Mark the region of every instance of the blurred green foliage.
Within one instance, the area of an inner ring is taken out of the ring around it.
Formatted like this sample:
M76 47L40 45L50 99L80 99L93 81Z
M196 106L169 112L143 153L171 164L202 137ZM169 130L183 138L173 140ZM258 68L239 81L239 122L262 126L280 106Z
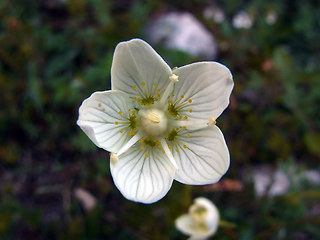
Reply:
M320 147L320 69L320 4L318 0L246 1L216 1L194 0L190 1L116 0L105 1L91 0L34 0L30 1L2 0L0 4L0 87L1 91L0 116L0 239L185 239L174 227L174 219L185 212L195 196L205 196L213 200L219 208L223 219L235 225L220 227L216 239L320 239L320 218L319 213L320 187L307 185L290 189L287 194L274 198L254 196L252 182L246 183L242 191L206 191L201 187L186 186L175 182L165 199L151 205L133 203L124 199L113 184L108 165L108 154L96 148L87 137L75 124L81 102L93 92L110 89L110 70L114 48L118 42L136 37L145 38L144 28L153 17L167 11L188 11L194 14L216 38L220 51L218 61L227 65L234 74L235 86L229 107L218 120L217 124L224 132L231 154L231 167L225 178L241 179L242 172L249 172L254 165L262 163L277 167L284 163L309 168L319 169ZM172 67L200 60L180 51L166 49L161 46L154 46ZM81 187L92 193L98 202L95 208L87 213L74 196L73 191L76 187ZM251 29L235 29L232 24L232 18L239 10L245 10L255 20ZM221 23L216 23L202 15L204 9L214 3L225 11L226 19ZM271 10L277 14L277 21L270 26L264 18Z

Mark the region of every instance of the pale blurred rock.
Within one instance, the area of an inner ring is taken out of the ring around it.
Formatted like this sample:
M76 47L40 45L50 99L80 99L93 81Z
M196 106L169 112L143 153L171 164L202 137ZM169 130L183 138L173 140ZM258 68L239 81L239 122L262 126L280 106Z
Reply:
M203 16L207 19L210 20L212 20L217 23L222 23L225 19L226 18L225 14L223 10L219 8L211 6L204 8Z
M186 52L193 56L200 57L205 57L212 60L216 57L217 53L217 45L215 40L213 36L192 14L185 12L173 12L162 15L151 22L151 24L147 28L147 35L149 39L151 44L156 44L163 43L165 47L173 49L181 50Z
M88 211L94 208L96 204L96 200L94 196L87 191L81 188L76 188L74 191L74 195L79 201L85 210Z
M284 194L287 192L290 186L290 182L287 175L281 170L280 169L276 170L272 170L270 167L266 166L259 166L261 167L256 167L253 172L253 179L254 187L256 195L260 197L265 195L272 196L276 196Z

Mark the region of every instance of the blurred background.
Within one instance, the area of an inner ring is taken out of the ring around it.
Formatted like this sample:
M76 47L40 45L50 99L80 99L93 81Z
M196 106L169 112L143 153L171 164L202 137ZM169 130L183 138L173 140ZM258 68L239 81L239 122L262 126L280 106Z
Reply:
M240 1L230 0L169 0L165 1L147 0L28 0L0 0L0 239L8 240L67 239L187 239L174 227L174 219L186 212L195 197L203 196L213 201L219 209L223 221L214 239L227 240L240 240L289 239L293 240L320 239L320 174L319 170L320 150L320 2L316 0L244 0ZM171 67L184 65L195 61L214 60L222 63L229 67L234 76L235 86L229 106L217 121L225 136L231 155L230 169L218 184L203 186L188 186L175 182L165 198L151 205L146 205L127 201L114 186L109 169L109 154L95 146L76 124L80 103L93 92L110 89L110 70L114 48L118 42L137 37L144 39L152 45Z

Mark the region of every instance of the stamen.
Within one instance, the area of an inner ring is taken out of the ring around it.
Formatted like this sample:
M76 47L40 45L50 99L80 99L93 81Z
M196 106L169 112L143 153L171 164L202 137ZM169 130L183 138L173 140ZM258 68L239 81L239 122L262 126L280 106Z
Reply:
M141 137L139 133L138 133L132 137L117 153L117 156L119 156L129 149L132 145L133 146L142 136Z
M216 118L212 117L209 117L208 121L210 121L206 124L209 126L214 126L216 123Z
M178 78L179 78L177 75L173 74L169 77L169 80L175 83L179 82Z
M175 122L176 126L182 127L184 130L184 127L195 126L204 127L209 126L213 126L217 123L216 122L214 117L209 117L208 120L188 120L186 119L190 119L186 116L183 118L187 120L188 121L181 120L183 121L177 121ZM180 117L179 120L181 119Z
M179 80L178 81L178 76L174 74L172 74L169 78L170 82L164 92L159 102L160 105L164 105L165 101L167 101L167 100L173 89L173 86L175 82L176 84Z
M163 138L161 141L161 144L166 155L169 159L172 164L175 168L177 170L178 170L178 166L173 156L171 151L170 151L166 142Z
M110 153L110 160L112 164L113 162L113 164L117 162L118 160L118 158L117 154L113 153Z

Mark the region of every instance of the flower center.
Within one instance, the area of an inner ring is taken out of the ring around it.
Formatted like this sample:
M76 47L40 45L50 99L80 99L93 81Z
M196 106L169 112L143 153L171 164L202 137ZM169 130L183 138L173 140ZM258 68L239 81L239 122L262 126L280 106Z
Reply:
M167 132L168 128L168 119L165 113L161 110L157 108L148 108L146 109L141 109L138 114L138 118L139 124L144 132L147 136L155 137L160 136Z
M195 204L191 206L189 210L189 213L195 222L196 221L198 223L204 223L205 221L205 220L207 213L207 209L205 207Z

